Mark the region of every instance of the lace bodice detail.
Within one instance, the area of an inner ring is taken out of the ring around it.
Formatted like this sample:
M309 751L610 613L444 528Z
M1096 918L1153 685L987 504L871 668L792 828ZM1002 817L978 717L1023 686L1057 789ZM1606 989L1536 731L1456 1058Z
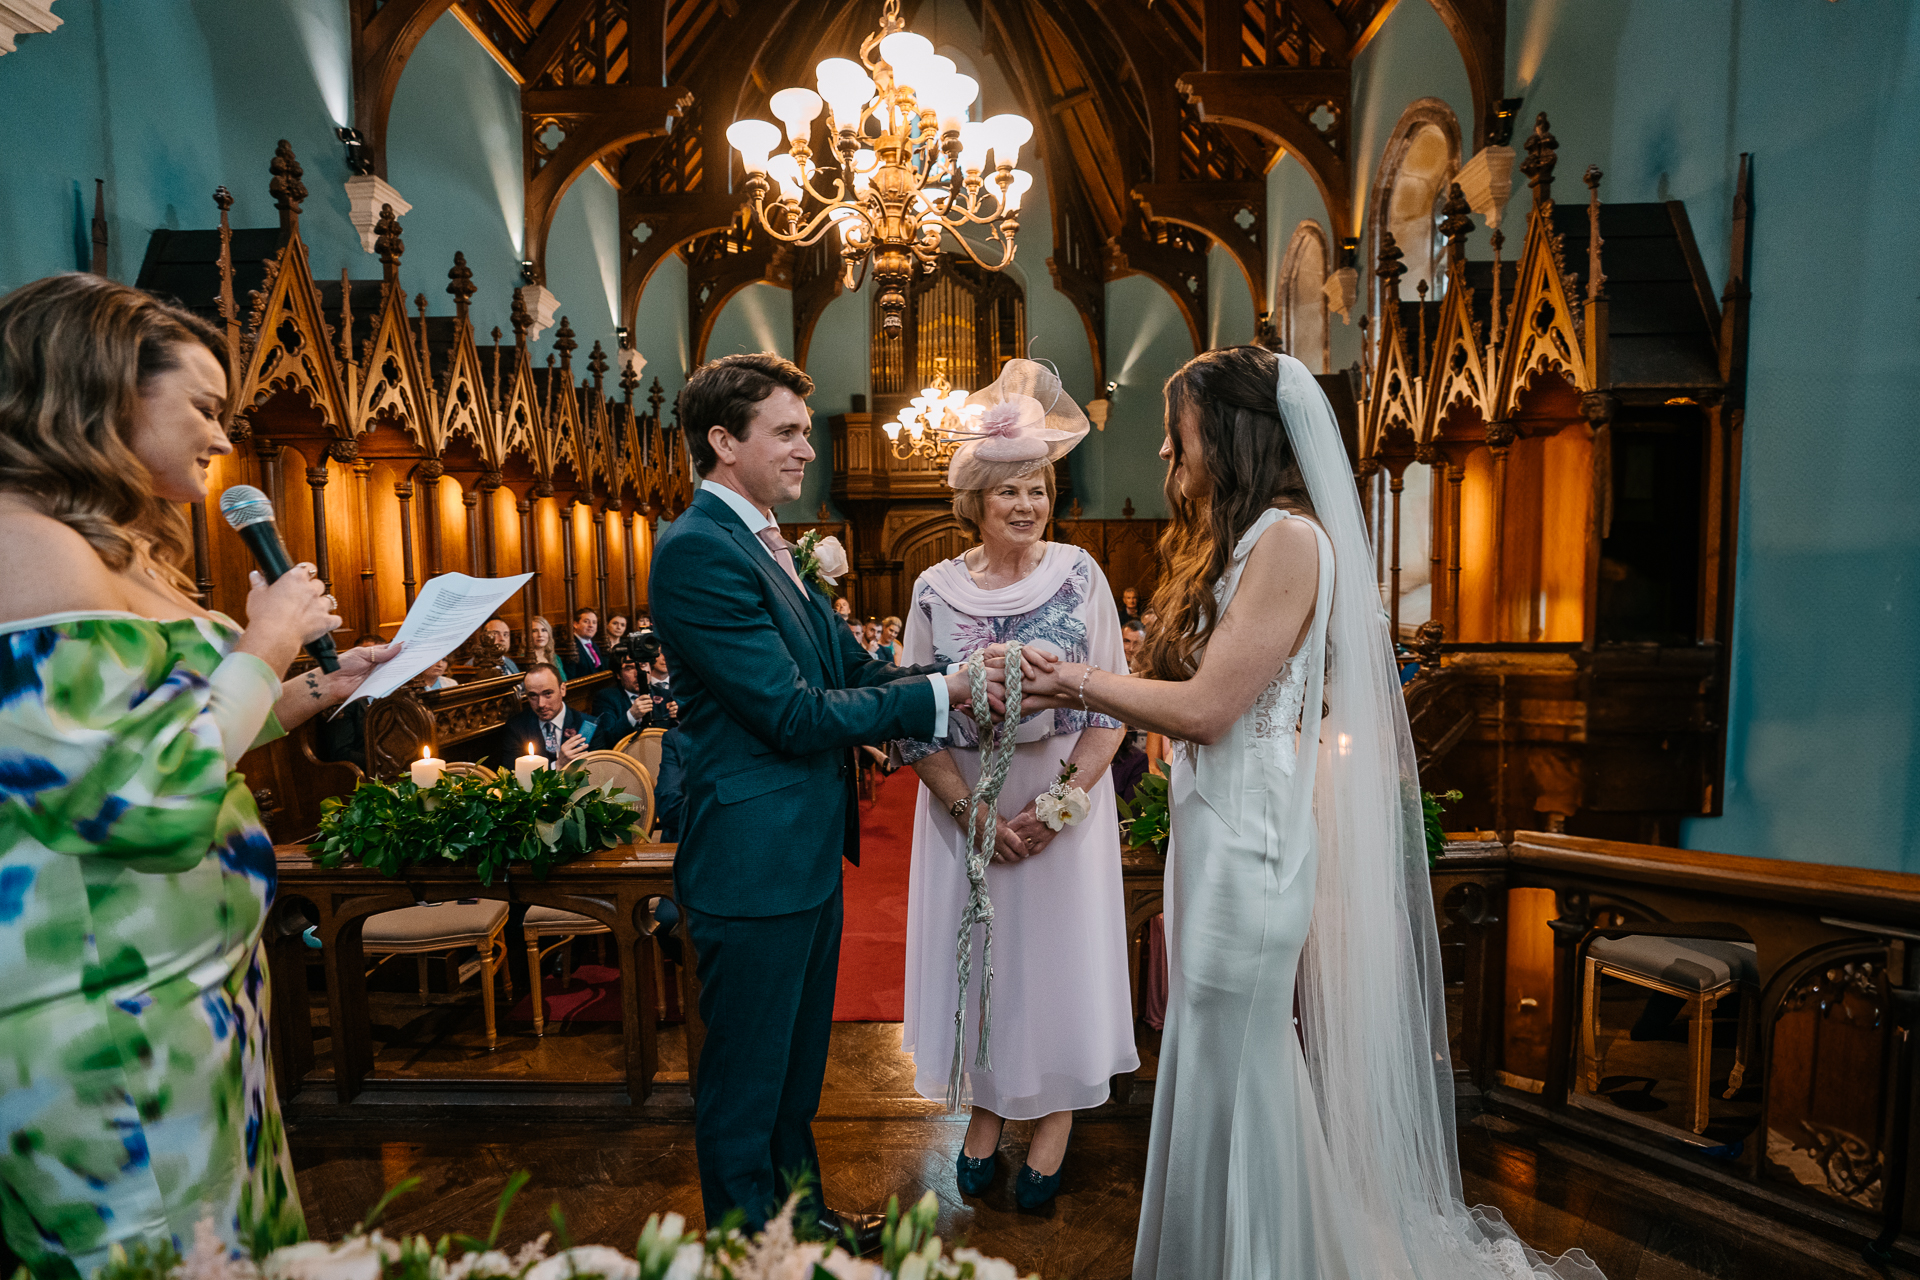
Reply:
M1256 699L1249 713L1247 729L1253 745L1267 761L1291 777L1297 761L1299 732L1304 700L1307 671L1306 650L1304 645L1300 651L1287 660L1274 680Z

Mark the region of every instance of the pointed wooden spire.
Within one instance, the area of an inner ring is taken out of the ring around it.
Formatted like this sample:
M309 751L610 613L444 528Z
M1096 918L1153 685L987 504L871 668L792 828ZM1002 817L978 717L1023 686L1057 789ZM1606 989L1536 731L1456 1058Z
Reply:
M297 160L289 142L282 138L270 163L271 180L268 188L280 213L282 233L287 233L296 229L302 203L309 193L302 181L303 169Z
M1603 239L1601 234L1599 188L1604 172L1595 165L1589 165L1582 176L1590 192L1589 211L1589 252L1587 302L1606 298L1605 286L1606 279L1602 266Z
M448 272L449 284L446 291L454 297L457 317L463 323L468 320L470 300L478 288L472 283L473 273L468 266L463 252L456 251L452 268Z
M1407 271L1403 263L1404 253L1399 247L1391 231L1383 231L1381 248L1376 268L1376 277L1380 283L1382 292L1383 338L1387 331L1386 326L1397 314L1399 280Z
M1552 202L1552 187L1557 156L1557 140L1550 131L1547 115L1543 112L1538 115L1535 127L1525 144L1528 157L1519 167L1529 177L1535 207L1550 206Z
M353 326L351 304L351 284L348 269L343 266L340 277L341 295L339 319L340 331L340 348L343 365L352 363L352 334ZM373 342L370 336L369 343Z
M620 382L626 404L631 411L633 403L634 394L639 382L638 375L634 372L632 364L623 364Z
M1472 208L1465 198L1460 183L1451 183L1448 198L1441 210L1445 216L1439 227L1447 242L1448 268L1450 281L1457 271L1464 271L1466 260L1466 239L1473 229Z
M524 350L527 344L527 334L532 324L532 317L526 306L520 291L516 289L513 294L510 312L510 323L516 339L516 346Z
M570 364L571 354L578 346L576 337L570 326L569 318L563 315L560 320L553 346L558 355L561 368L568 373L570 383Z
M593 388L597 398L602 395L604 375L609 366L606 356L599 340L595 340L591 349L587 367L591 375Z
M375 227L375 249L383 266L383 277L388 284L396 283L399 265L405 247L401 235L401 226L390 204L383 204L380 215Z

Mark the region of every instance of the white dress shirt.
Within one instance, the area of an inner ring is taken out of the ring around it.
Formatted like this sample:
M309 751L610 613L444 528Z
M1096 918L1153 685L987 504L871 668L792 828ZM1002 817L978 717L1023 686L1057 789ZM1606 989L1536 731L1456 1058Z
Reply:
M728 487L709 480L701 482L701 489L722 499L756 537L761 529L771 527L778 533L778 523L743 495ZM945 732L949 717L950 701L944 676L928 675L934 692L935 704L933 722L935 738ZM762 543L762 550L775 565L779 563L772 550ZM844 626L838 619L836 614L835 625Z

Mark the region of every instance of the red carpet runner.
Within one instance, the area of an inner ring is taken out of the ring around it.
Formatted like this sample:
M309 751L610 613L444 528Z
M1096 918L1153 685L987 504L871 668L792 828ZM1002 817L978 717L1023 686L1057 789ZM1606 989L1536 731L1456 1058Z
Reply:
M911 769L901 769L879 783L873 803L861 805L861 866L845 865L845 916L834 1017L836 1021L901 1021L904 1013L904 971L909 872L915 802L919 781Z

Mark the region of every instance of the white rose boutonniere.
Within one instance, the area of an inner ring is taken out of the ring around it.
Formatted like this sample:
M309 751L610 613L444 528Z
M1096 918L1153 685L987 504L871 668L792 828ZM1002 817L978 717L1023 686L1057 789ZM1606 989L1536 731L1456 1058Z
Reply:
M796 566L803 580L809 582L831 598L835 596L838 581L849 571L848 556L836 536L822 536L817 529L803 534L796 546Z
M1090 813L1090 802L1084 790L1071 784L1078 771L1078 766L1063 761L1061 773L1052 786L1035 801L1036 816L1053 831L1058 832L1068 826L1076 825Z

